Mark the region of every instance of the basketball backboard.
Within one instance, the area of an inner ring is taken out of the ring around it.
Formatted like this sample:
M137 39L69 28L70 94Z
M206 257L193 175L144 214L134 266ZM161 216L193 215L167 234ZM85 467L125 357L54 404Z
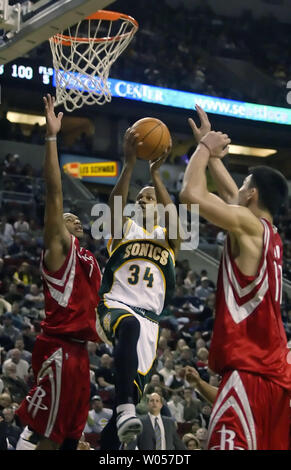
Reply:
M60 31L65 29L69 26L73 25L90 14L106 7L114 2L114 0L49 0L25 1L11 6L9 0L0 0L0 29L5 30L5 34L0 40L0 65L8 62L24 55L34 48Z

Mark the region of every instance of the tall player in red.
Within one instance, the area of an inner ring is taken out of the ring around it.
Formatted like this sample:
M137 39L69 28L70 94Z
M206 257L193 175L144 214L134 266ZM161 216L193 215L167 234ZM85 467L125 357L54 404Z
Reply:
M28 443L37 443L36 450L67 449L76 449L88 416L90 387L88 354L86 344L89 340L95 342L99 340L96 330L96 312L101 276L99 266L93 254L78 244L83 235L83 228L78 217L69 213L63 215L63 203L61 179L57 150L57 135L61 128L62 114L54 115L54 98L48 95L44 99L47 128L44 173L46 188L45 219L44 226L44 243L45 247L41 263L41 267L44 287L46 316L42 324L42 334L38 336L32 355L32 365L36 383L24 400L17 412L21 422L27 425L17 446L19 450L32 448Z
M210 131L203 138L207 116L197 107L204 129L198 129L193 120L189 121L196 139L200 142L186 169L183 186L180 196L181 202L198 204L201 216L228 232L218 275L215 325L209 354L209 367L223 377L214 405L209 426L208 448L224 450L240 449L259 450L275 449L280 450L288 449L289 419L289 406L291 386L291 361L280 313L280 304L282 288L282 243L276 228L273 224L273 217L287 199L288 189L286 181L281 173L268 167L256 167L246 179L239 191L220 159L227 154L230 140L226 134ZM205 173L208 165L217 183L219 193L229 204L219 197L208 192Z

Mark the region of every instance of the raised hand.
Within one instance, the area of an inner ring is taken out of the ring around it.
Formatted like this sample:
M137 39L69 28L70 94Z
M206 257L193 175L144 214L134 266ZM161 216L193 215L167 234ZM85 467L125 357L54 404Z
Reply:
M60 130L61 128L61 124L63 116L63 113L61 112L56 116L54 109L55 98L53 97L49 94L47 94L47 96L42 98L44 102L45 106L46 126L46 132L47 136L56 136Z
M221 132L210 131L201 139L200 144L202 143L204 145L208 148L211 157L222 158L227 154L229 150L228 146L231 142L231 140L228 136L228 135Z
M142 145L142 143L138 143L137 140L139 134L135 132L132 128L128 128L124 136L123 148L124 150L124 157L125 163L131 166L134 166L136 162L137 154L137 147L141 145Z
M152 173L158 170L161 166L167 159L172 149L172 141L169 146L170 147L167 147L162 155L158 158L154 160L149 161L150 171Z
M193 133L195 139L197 143L198 144L203 137L210 131L211 131L211 124L206 113L200 106L196 104L195 108L196 108L197 113L200 120L200 127L198 128L195 123L193 119L189 118L188 121Z

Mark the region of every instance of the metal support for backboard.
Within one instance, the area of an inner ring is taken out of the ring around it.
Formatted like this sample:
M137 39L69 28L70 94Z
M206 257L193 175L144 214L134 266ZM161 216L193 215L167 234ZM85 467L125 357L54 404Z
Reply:
M13 6L9 6L9 0L0 0L0 28L6 30L12 30L16 32L20 31L21 13L21 5L22 4L18 3Z
M82 19L94 12L107 6L116 0L56 0L52 5L38 13L28 20L20 25L20 30L14 34L11 31L8 36L12 35L8 40L0 45L0 65L8 62L22 56L52 36L68 27L77 23ZM0 5L4 1L0 0Z

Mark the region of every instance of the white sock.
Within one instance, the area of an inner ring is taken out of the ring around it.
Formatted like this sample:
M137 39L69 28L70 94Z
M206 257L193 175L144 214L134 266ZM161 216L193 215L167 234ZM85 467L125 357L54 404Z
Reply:
M136 413L135 409L135 405L129 403L127 404L118 405L116 409L117 413L117 414L122 413L130 414L135 415Z
M32 443L28 440L32 433L33 432L29 430L27 426L26 426L22 432L20 436L16 446L16 450L35 450L36 446L36 445Z

